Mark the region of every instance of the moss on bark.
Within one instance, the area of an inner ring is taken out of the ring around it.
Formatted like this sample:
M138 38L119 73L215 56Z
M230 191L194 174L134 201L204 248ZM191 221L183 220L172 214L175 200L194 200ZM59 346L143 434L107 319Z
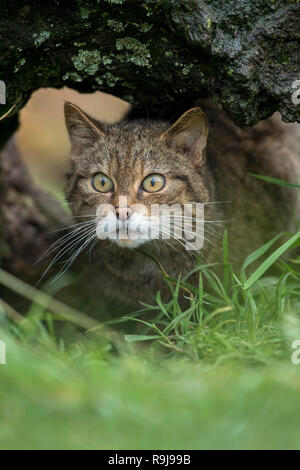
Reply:
M280 111L286 121L300 120L299 111L291 99L293 81L297 79L299 71L299 40L300 3L292 0L228 0L208 0L199 2L194 0L97 0L66 0L41 3L36 0L1 0L0 37L0 78L7 83L7 105L0 107L2 114L17 102L14 113L25 104L33 91L41 87L61 87L66 85L84 92L99 90L116 95L132 103L139 114L168 118L192 104L199 97L214 97L238 125L252 125L269 116L276 110Z

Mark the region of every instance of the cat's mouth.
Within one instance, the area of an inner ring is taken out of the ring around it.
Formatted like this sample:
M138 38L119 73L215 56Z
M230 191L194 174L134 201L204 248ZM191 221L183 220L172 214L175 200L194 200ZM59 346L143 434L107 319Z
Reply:
M115 243L122 248L136 248L145 243L154 243L158 240L161 240L168 244L173 243L188 250L198 250L202 248L204 240L204 228L203 224L204 220L203 216L197 219L192 215L182 216L179 212L171 214L158 213L158 216L149 216L136 212L130 214L130 217L124 220L120 220L114 213L110 212L103 217L98 219L96 231L97 237L101 240L105 239Z
M142 245L148 242L151 242L151 239L137 239L133 240L128 238L126 239L116 239L111 241L114 241L119 247L124 248L128 248L132 249L137 248Z
M106 239L116 243L119 247L135 248L153 239L153 230L151 234L150 225L148 220L140 214L136 214L129 220L119 220L111 213L103 217L98 219L96 230L97 237L101 240Z
M124 234L124 230L122 231L117 231L117 238L113 237L109 239L114 242L119 246L123 248L131 248L131 249L139 247L141 245L152 241L152 239L148 232L144 233L141 231L137 233L136 232L132 233L131 234L130 229L128 229L128 232Z

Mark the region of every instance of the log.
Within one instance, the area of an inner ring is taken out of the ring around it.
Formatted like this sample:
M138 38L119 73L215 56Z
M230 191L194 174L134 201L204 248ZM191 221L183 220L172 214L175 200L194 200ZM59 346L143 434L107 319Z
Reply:
M115 95L133 104L138 115L171 118L179 114L199 98L213 97L239 126L251 126L273 114L276 110L280 111L285 121L300 121L299 108L292 100L292 84L299 78L300 60L299 46L300 3L296 0L232 0L228 1L164 0L86 0L46 2L42 3L36 0L0 0L0 79L5 82L7 90L7 105L0 105L3 114L15 106L11 114L16 114L26 103L33 91L41 87L70 87L82 92L91 92L98 90ZM0 145L8 139L0 123Z

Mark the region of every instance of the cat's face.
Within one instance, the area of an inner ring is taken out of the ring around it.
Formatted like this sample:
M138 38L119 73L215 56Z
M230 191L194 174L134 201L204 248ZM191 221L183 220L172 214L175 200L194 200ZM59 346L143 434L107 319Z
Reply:
M204 180L204 155L208 130L207 120L201 109L195 108L187 112L168 130L166 123L136 121L118 124L106 127L88 116L72 104L66 102L65 109L66 121L72 147L71 152L72 165L68 180L67 197L75 216L79 216L89 225L90 220L94 221L94 229L99 239L108 239L122 247L134 248L157 239L163 239L167 241L171 238L170 225L166 224L166 214L172 217L173 228L182 224L183 207L188 203L207 202L208 196Z

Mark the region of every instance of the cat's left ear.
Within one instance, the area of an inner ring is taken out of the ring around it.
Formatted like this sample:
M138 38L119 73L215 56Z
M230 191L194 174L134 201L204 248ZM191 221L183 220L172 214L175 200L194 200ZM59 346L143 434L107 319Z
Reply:
M85 148L92 145L100 136L105 136L104 132L100 128L101 124L97 121L84 112L77 106L69 102L66 102L64 108L66 126L68 131L69 136L72 147L72 152L76 154L80 154Z
M205 164L205 152L209 128L207 117L201 108L197 107L198 108L193 108L184 113L170 128L160 136L160 140L165 141L165 143L175 149L189 154L195 166L199 167Z

